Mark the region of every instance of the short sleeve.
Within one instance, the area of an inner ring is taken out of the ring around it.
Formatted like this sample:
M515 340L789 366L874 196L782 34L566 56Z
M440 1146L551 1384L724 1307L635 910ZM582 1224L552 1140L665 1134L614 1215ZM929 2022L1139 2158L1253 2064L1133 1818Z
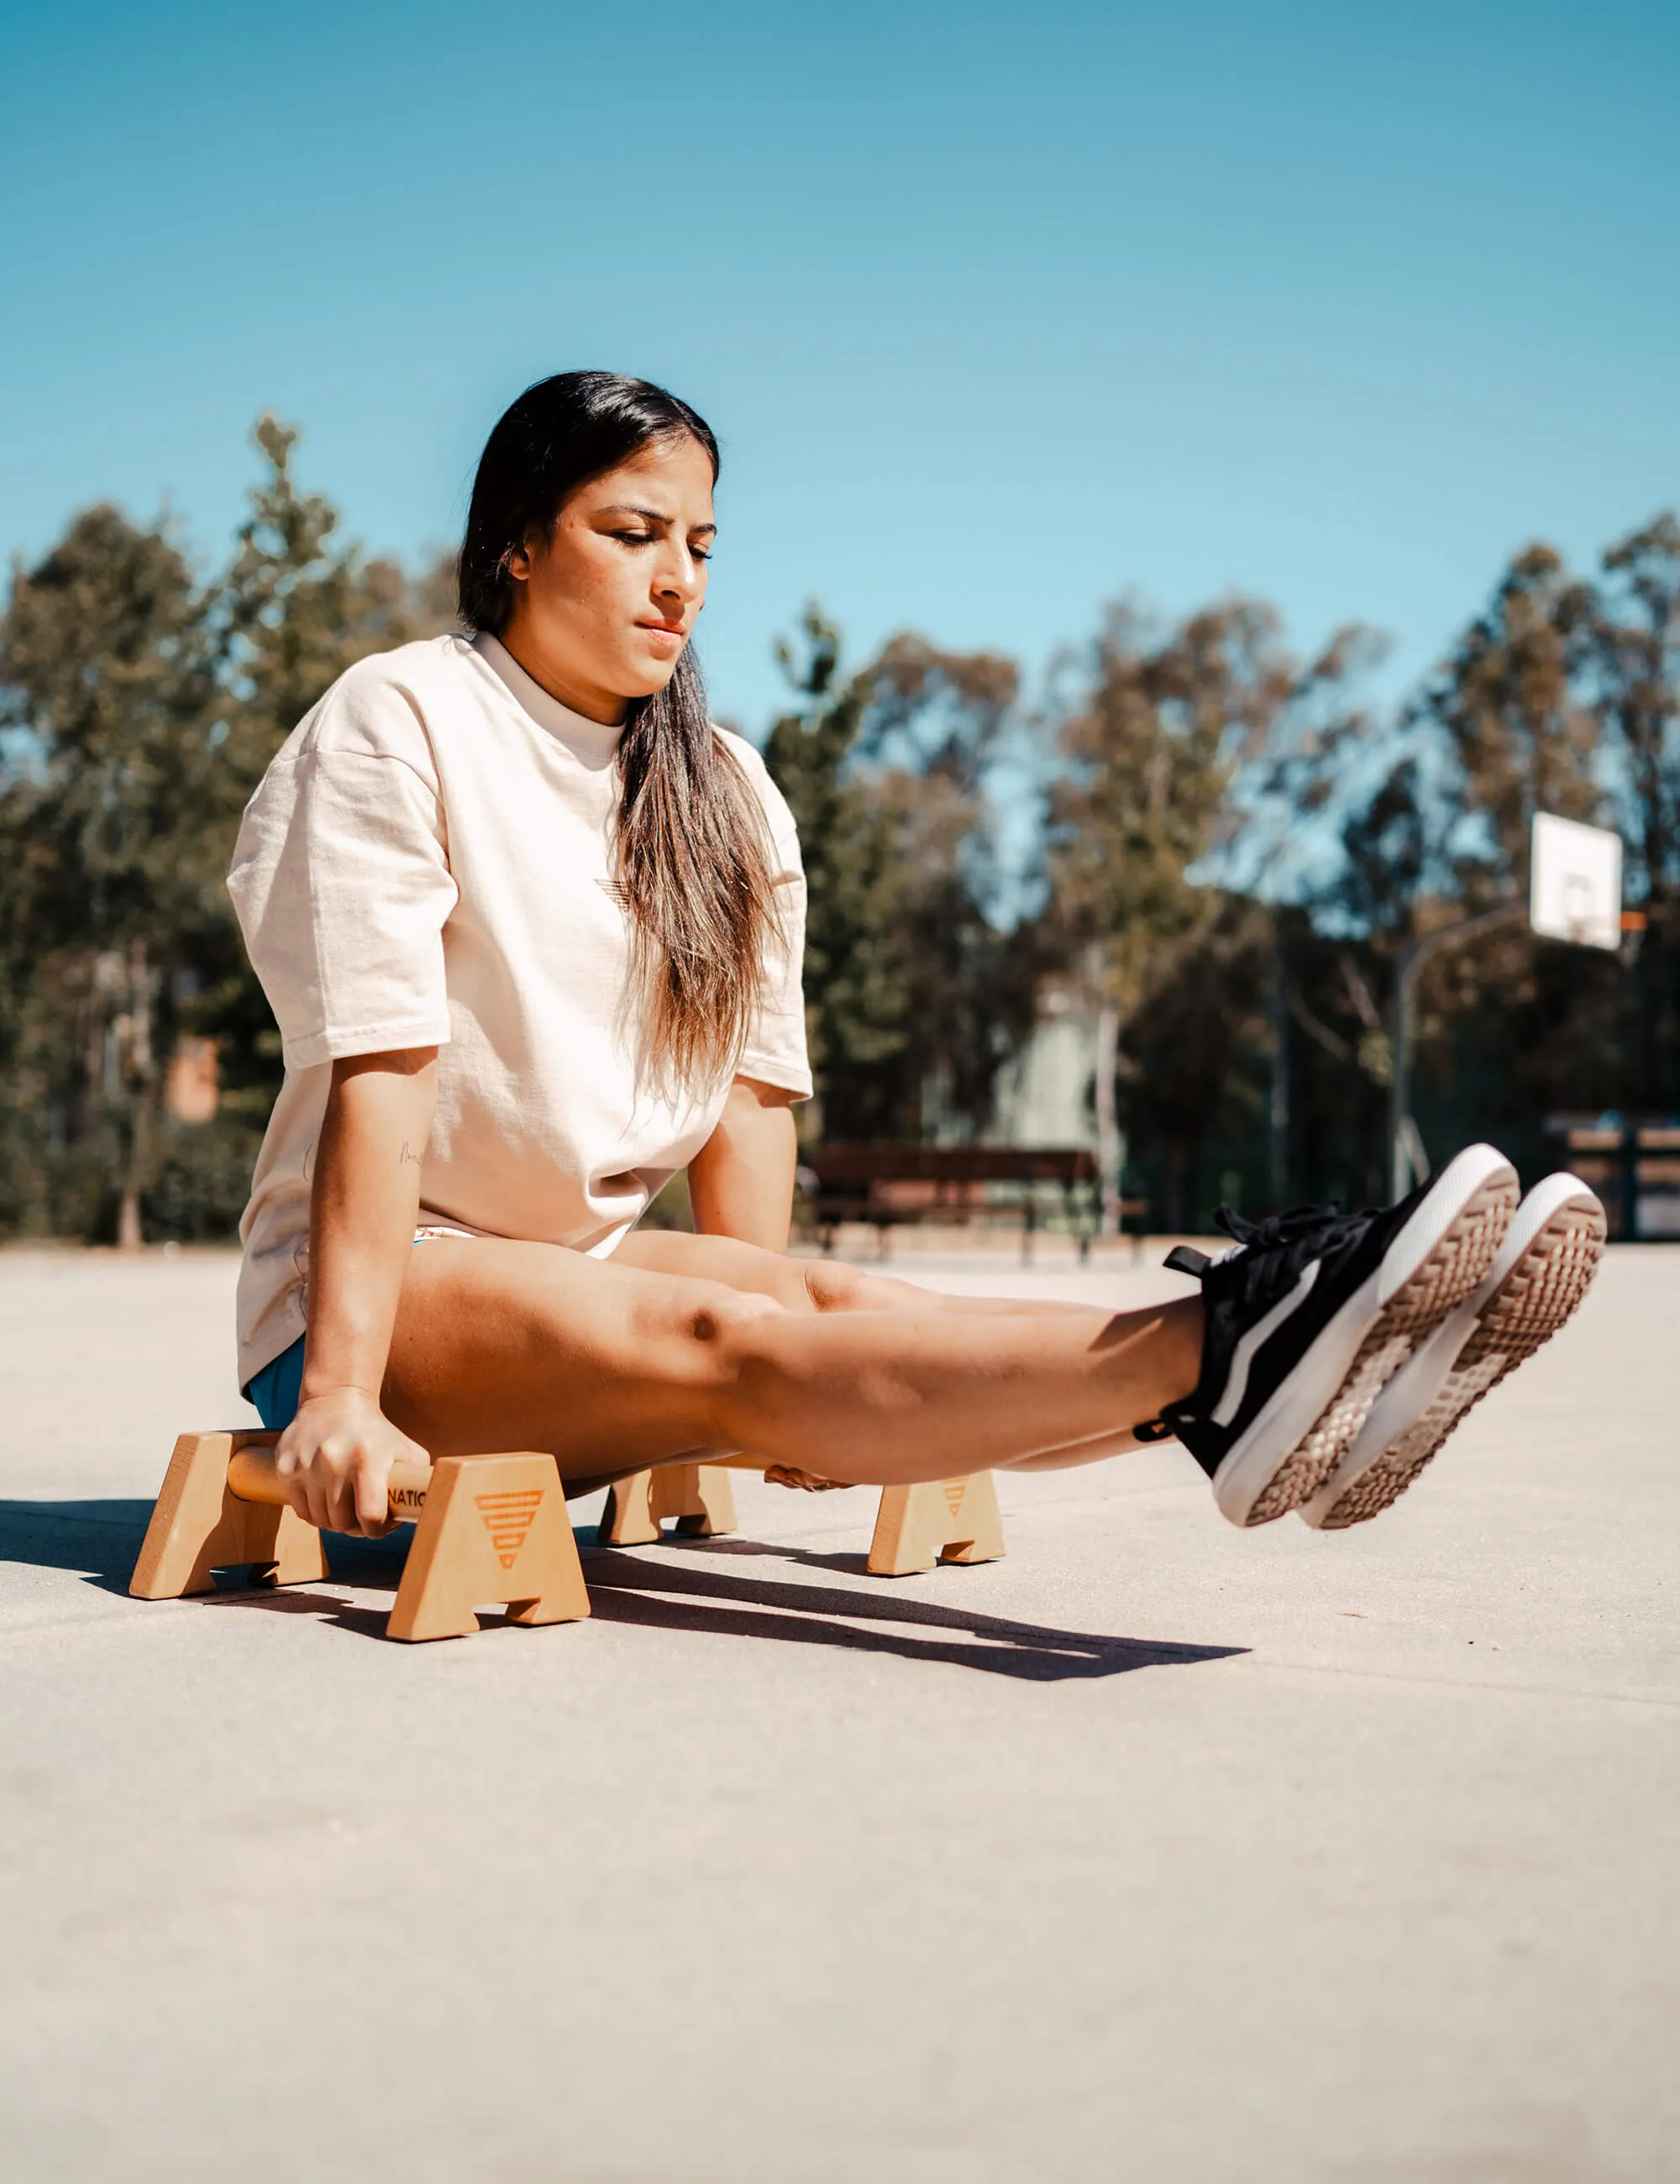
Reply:
M286 1067L298 1070L348 1056L447 1043L450 1036L442 928L459 899L448 862L444 820L436 783L369 734L334 738L326 722L312 715L274 760L245 813L228 883L250 958L280 1027Z
M761 977L759 1001L737 1071L740 1075L776 1086L802 1099L811 1097L813 1087L808 1057L803 984L807 894L796 823L786 800L770 777L759 755L735 737L726 738L762 805L771 848L776 925L767 947Z

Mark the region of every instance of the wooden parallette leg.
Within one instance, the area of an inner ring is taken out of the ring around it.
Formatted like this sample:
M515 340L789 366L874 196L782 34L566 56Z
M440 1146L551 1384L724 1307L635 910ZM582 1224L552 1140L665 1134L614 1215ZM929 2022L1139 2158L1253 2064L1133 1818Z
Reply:
M409 1641L476 1632L476 1606L504 1602L513 1621L535 1624L586 1618L590 1607L556 1465L551 1455L519 1454L442 1459L435 1466L401 1464L392 1471L389 1500L392 1516L416 1521L416 1532L387 1626L387 1635ZM322 1579L326 1574L323 1537L291 1512L274 1466L273 1435L254 1430L183 1435L177 1443L130 1587L135 1596L155 1600L212 1590L215 1568L255 1564L255 1582L287 1583Z
M873 1574L899 1575L932 1569L938 1561L968 1563L999 1559L1006 1552L993 1474L984 1473L943 1482L883 1489L868 1563ZM611 1487L598 1537L602 1545L625 1546L653 1543L662 1538L661 1518L675 1515L679 1534L704 1536L735 1529L736 1518L728 1470L762 1468L762 1459L737 1456L708 1464L670 1466L635 1474Z
M884 1489L868 1560L871 1573L894 1576L931 1570L937 1561L968 1563L1001 1558L1005 1549L993 1476L988 1472L956 1479Z
M214 1568L248 1565L253 1584L287 1584L320 1580L327 1574L322 1535L286 1506L253 1503L236 1497L229 1485L230 1461L237 1450L272 1439L254 1429L182 1435L177 1440L131 1583L133 1596L154 1600L212 1591Z
M726 1469L710 1464L689 1463L663 1466L617 1482L609 1489L598 1536L601 1545L625 1546L653 1543L662 1538L662 1520L672 1518L679 1536L707 1537L734 1531L737 1524L732 1485Z
M514 1455L444 1458L437 1462L387 1630L392 1639L414 1641L473 1634L481 1628L472 1610L478 1604L505 1602L511 1621L537 1625L588 1617L590 1606L557 1468L550 1455Z

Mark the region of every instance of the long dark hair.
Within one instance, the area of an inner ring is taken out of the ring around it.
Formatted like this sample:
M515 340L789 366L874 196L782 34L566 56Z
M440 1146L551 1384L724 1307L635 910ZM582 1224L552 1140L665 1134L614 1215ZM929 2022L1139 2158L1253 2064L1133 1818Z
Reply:
M632 920L634 968L646 998L650 1055L683 1081L727 1075L738 1062L757 1003L765 949L777 924L768 847L759 802L709 723L700 669L687 646L664 690L631 701L619 749L622 786L615 839L619 885ZM477 470L459 562L459 612L470 628L499 635L510 613L515 585L506 564L515 549L549 533L570 494L651 443L687 437L700 444L718 476L718 443L704 419L675 396L644 381L602 371L572 371L533 384L509 407L492 432Z

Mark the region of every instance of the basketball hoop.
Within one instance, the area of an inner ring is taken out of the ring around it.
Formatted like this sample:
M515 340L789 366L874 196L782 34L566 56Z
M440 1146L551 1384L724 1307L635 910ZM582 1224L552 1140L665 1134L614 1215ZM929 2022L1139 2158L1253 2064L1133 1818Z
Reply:
M1626 923L1622 906L1622 845L1619 835L1544 812L1534 817L1532 837L1529 922L1535 934L1576 944L1617 950Z

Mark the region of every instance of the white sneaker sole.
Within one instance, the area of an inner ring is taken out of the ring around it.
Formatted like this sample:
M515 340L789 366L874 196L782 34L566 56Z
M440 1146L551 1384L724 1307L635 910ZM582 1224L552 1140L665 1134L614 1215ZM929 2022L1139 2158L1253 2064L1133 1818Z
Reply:
M1213 1481L1216 1505L1230 1522L1245 1527L1272 1521L1312 1499L1351 1448L1384 1385L1411 1354L1482 1281L1494 1260L1517 1202L1518 1184L1513 1167L1495 1148L1480 1144L1460 1153L1443 1172L1360 1290L1339 1309L1221 1463Z
M1559 1330L1583 1299L1602 1257L1606 1231L1603 1206L1588 1187L1571 1174L1549 1177L1521 1203L1488 1277L1385 1389L1348 1457L1298 1513L1314 1529L1338 1529L1367 1520L1388 1507L1415 1479L1475 1404Z

